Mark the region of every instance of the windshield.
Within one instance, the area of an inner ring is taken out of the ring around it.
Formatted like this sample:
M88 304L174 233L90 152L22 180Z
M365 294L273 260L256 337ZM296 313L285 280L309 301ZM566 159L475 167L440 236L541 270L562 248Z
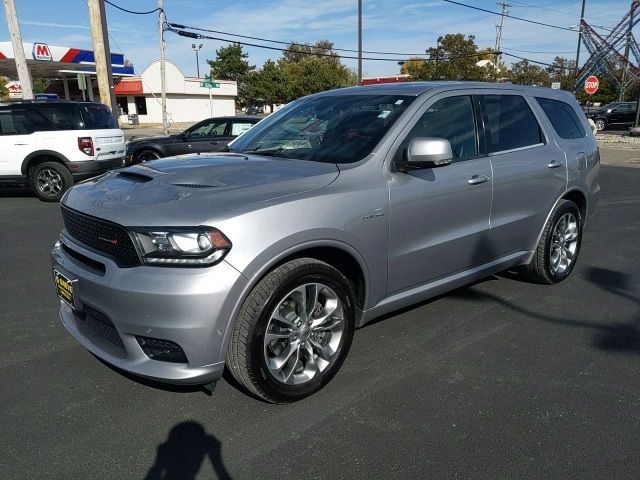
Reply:
M613 108L619 105L619 103L610 103L600 107L599 108L603 110L608 110Z
M358 161L368 155L401 114L406 110L415 97L396 95L322 95L322 96L303 98L261 123L240 137L229 148L231 152L253 153L281 157L333 163L350 163Z

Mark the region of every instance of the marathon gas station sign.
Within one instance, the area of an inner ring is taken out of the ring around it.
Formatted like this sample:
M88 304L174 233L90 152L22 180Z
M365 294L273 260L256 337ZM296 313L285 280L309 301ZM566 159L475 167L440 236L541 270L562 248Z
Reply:
M22 43L29 68L44 76L56 76L60 71L65 72L90 73L95 74L95 58L92 50L51 45L43 42ZM6 70L11 69L15 72L13 48L11 42L0 42L0 74L7 74ZM135 74L133 67L125 64L124 54L120 53L111 53L111 59L113 75L128 76Z

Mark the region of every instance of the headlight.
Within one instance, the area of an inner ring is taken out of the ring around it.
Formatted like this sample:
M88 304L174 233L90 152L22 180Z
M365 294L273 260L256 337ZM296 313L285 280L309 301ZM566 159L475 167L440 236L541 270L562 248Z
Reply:
M193 266L205 266L212 265L222 260L231 248L231 243L224 234L215 228L207 227L198 227L192 228L187 227L183 228L134 228L133 232L145 263L150 264L172 266L176 265Z

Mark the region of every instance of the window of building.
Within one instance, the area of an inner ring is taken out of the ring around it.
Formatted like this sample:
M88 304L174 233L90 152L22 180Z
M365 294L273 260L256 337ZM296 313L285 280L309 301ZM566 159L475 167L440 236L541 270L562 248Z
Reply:
M443 99L430 106L414 126L401 145L396 158L397 162L406 160L406 150L411 139L421 137L437 137L449 140L455 160L459 161L477 156L476 132L472 100L470 96L456 96Z
M585 137L585 131L575 111L571 106L564 102L536 96L536 100L543 110L551 123L557 134L563 139L573 139Z
M481 99L483 104L487 153L493 153L536 145L543 143L541 131L536 118L524 98L518 95L482 95Z
M117 100L117 104L120 110L120 115L124 114L125 115L129 113L128 105L128 101L127 97L117 97L116 100Z
M147 115L147 112L146 97L142 96L137 96L133 98L136 106L136 113L139 115Z

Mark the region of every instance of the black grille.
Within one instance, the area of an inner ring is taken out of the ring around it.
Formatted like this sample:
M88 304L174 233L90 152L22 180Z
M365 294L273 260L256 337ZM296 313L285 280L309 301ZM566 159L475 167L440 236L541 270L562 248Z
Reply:
M97 335L118 347L124 349L124 345L117 331L108 317L94 309L84 304L82 313L81 311L79 316L83 320L85 325Z
M140 261L134 245L126 229L120 225L77 212L62 205L62 212L66 231L69 235L87 246L112 258L119 266L132 266L139 265Z

